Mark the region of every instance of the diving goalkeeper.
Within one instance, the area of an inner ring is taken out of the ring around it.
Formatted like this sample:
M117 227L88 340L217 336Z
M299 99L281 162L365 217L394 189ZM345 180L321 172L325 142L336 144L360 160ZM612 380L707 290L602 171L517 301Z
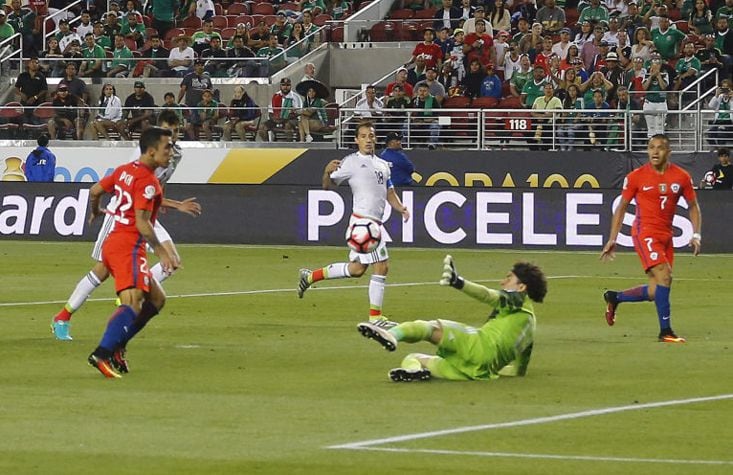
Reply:
M459 381L495 379L501 376L525 376L529 363L534 339L535 317L532 302L542 302L547 292L547 281L540 267L524 262L517 262L500 283L501 290L496 290L468 281L457 274L452 257L448 254L444 259L440 285L453 287L494 308L488 320L481 328L475 328L455 321L440 319L428 321L420 320L402 323L388 330L370 323L361 323L356 327L364 337L374 339L389 351L394 351L399 342L415 343L421 341L428 341L438 346L436 356L412 352L404 358L400 367L390 370L389 377L396 382L423 381L435 378Z

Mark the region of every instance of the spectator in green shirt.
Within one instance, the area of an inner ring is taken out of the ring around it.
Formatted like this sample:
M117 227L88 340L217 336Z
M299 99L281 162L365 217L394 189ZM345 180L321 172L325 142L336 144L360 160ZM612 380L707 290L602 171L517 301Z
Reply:
M269 68L267 73L259 75L261 76L268 76L273 74L286 66L287 64L286 58L284 53L284 49L278 45L278 39L277 35L271 34L268 38L268 46L258 49L256 56L260 58L265 58L269 61L261 66L264 70L265 67Z
M20 0L12 0L10 4L12 10L7 16L7 23L11 25L15 33L21 33L23 37L23 42L24 54L28 54L35 53L34 40L34 35L40 33L35 29L36 23L36 13L27 8L23 9ZM10 36L5 36L6 32L0 31L0 40L5 39Z
M112 43L109 37L105 34L104 29L103 22L98 21L93 24L93 31L95 43L105 49L105 51L112 50Z
M683 32L675 28L670 28L670 21L668 17L660 17L659 28L651 31L652 40L657 50L664 60L668 61L675 58L677 56L679 47L686 36Z
M151 12L152 18L151 27L156 29L161 38L165 38L166 33L175 26L174 21L179 9L180 4L179 0L153 0Z
M79 75L83 77L103 77L104 75L103 67L106 54L104 48L96 43L93 33L88 33L84 39L85 45L82 50L82 54L85 59L80 66Z
M578 19L577 23L581 24L585 21L589 21L594 24L603 21L608 22L609 18L609 14L607 8L601 4L600 0L590 0L590 5L583 9Z
M223 40L220 34L213 29L213 20L207 20L203 22L202 29L194 33L191 38L193 46L193 48L197 55L201 55L204 50L209 49L211 38L218 37L222 44Z
M113 58L110 64L110 69L107 73L107 77L126 77L132 69L132 62L133 54L125 44L125 37L121 34L117 34L115 37L115 49L113 52Z
M526 82L522 90L521 96L522 103L525 108L532 108L534 103L537 98L543 96L543 89L546 82L546 76L544 68L541 66L535 66L533 72L532 78Z
M219 105L217 101L213 99L213 92L209 89L205 89L202 94L202 100L198 103L194 114L191 115L191 119L186 128L188 136L192 140L200 140L199 134L203 131L205 140L211 141L213 128L217 125L219 118Z
M126 37L126 38L134 40L139 50L144 45L145 39L145 27L141 20L136 12L131 12L126 16L127 22L122 27L120 33Z
M12 25L7 22L7 18L4 10L0 9L0 41L10 38L10 37L16 33Z
M531 68L531 63L527 54L520 56L520 70L513 73L510 82L510 94L515 97L520 97L524 87L527 82L533 75Z

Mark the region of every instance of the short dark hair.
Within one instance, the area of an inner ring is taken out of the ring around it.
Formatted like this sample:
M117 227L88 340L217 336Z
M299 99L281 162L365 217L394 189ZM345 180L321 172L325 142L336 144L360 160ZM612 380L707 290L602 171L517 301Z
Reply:
M180 125L180 120L177 113L170 109L164 109L159 114L157 122L159 126L164 122L170 125ZM166 97L169 94L174 95L171 93L166 93Z
M373 122L369 120L365 120L358 123L355 130L356 132L356 136L358 136L359 130L363 128L370 128L374 129L375 127Z
M172 131L158 126L154 126L145 130L141 135L139 142L141 154L145 154L149 148L157 147L162 137L172 137Z
M171 92L166 92L164 95L164 99L170 96L171 97L175 98L175 95Z
M512 271L517 277L519 281L525 285L527 289L527 294L531 300L540 303L543 301L547 293L547 280L542 270L536 265L526 262L518 262L513 265Z
M48 145L49 141L49 137L48 135L44 133L39 136L37 140L37 144L42 147L46 147Z
M664 134L655 134L648 139L648 143L655 139L660 139L665 141L667 146L669 147L670 145L670 140L668 136Z
M727 148L719 148L717 151L718 155L721 156L729 156L729 149Z

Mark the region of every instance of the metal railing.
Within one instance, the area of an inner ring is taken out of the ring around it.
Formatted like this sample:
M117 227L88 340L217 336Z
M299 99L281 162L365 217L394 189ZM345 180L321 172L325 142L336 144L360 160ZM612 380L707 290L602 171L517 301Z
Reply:
M42 31L43 35L43 48L45 48L46 44L48 38L59 31L58 27L54 28L51 32L47 32L47 20L51 19L52 21L54 17L63 15L63 18L66 18L69 10L73 7L84 2L85 4L84 0L75 0L75 1L54 13L48 16L44 19ZM81 21L81 16L77 16L72 19L68 21L70 25L77 22Z

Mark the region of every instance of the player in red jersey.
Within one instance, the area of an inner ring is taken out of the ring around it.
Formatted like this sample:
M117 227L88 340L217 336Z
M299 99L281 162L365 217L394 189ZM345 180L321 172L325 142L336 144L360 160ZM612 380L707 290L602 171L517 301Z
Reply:
M109 320L100 344L88 358L88 362L108 378L119 378L122 372L126 372L126 362L121 354L129 340L142 329L149 320L161 310L165 302L165 294L149 272L146 253L146 244L150 246L158 257L165 272L173 271L177 263L156 237L153 227L163 196L159 181L155 175L156 168L168 166L173 153L172 131L158 127L151 127L142 133L140 140L141 155L139 160L121 166L90 188L91 221L105 212L100 206L101 196L106 193L113 194L116 206L112 211L116 225L103 244L103 263L115 280L115 288L121 303Z
M609 240L605 245L601 254L601 260L612 260L615 256L616 239L620 230L626 210L632 199L636 199L636 215L632 225L632 237L635 249L649 278L649 284L621 291L606 291L604 296L607 306L605 315L608 325L614 325L617 306L622 302L654 301L660 325L659 341L669 343L684 343L685 339L676 335L671 328L670 295L673 260L673 218L678 200L683 196L687 202L693 233L689 242L695 255L699 255L701 243L701 213L690 175L682 168L668 161L671 150L669 140L665 135L654 135L649 139L648 148L649 163L638 168L627 175L624 182L621 200L613 216Z

